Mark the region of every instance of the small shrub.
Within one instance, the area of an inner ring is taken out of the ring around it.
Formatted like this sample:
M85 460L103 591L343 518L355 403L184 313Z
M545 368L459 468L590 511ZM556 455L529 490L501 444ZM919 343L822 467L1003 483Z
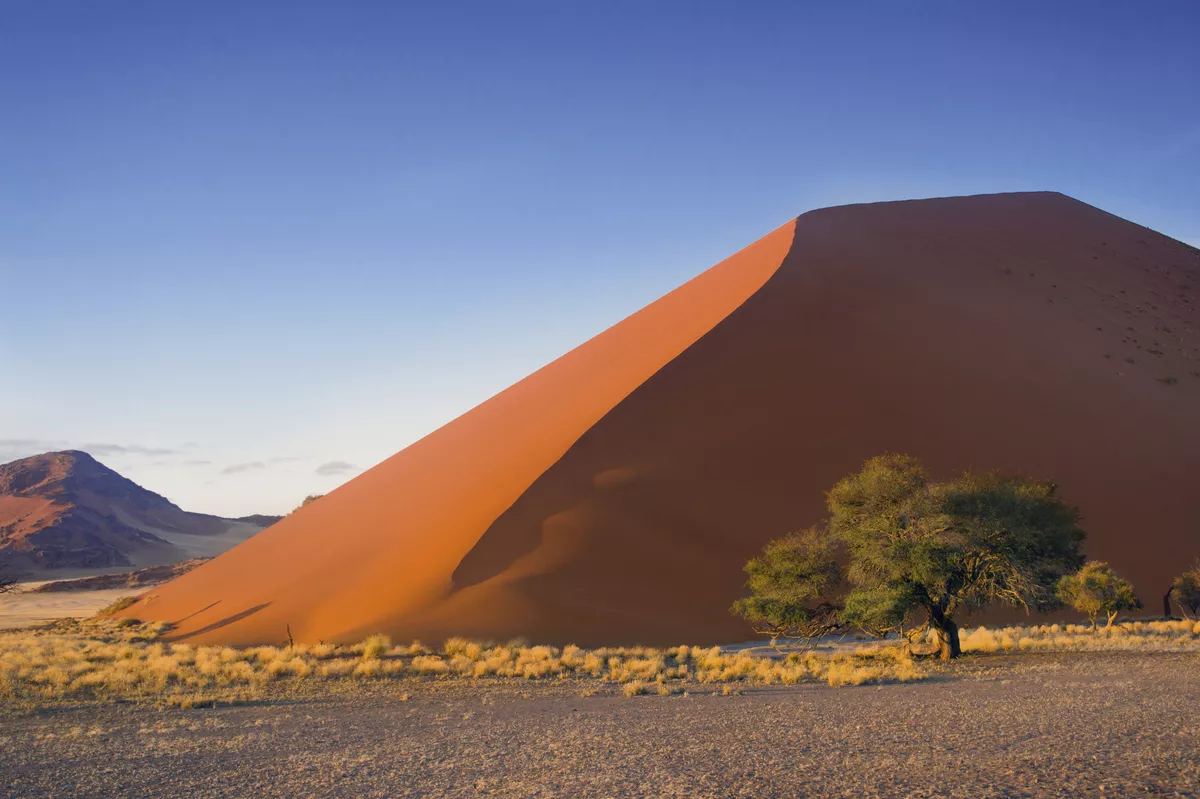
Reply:
M381 634L376 634L369 637L363 642L361 656L363 660L376 660L389 651L392 645L390 638Z
M448 664L441 658L437 656L417 656L412 661L412 667L415 672L419 674L446 674L450 669Z
M1185 619L1193 620L1200 620L1200 560L1195 566L1175 579L1169 593L1169 597L1179 608Z
M129 607L137 601L138 597L134 596L123 596L118 598L113 602L99 611L96 615L102 617L108 617ZM137 620L126 620L132 621L136 624Z

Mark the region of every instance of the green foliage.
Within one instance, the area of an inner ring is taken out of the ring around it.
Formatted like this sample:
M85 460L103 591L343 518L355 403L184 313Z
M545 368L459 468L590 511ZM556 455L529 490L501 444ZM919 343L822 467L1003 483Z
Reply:
M1191 570L1185 572L1174 580L1169 596L1180 609L1185 618L1192 619L1200 619L1200 560Z
M836 558L836 545L822 531L812 528L768 543L760 556L749 561L745 566L751 595L734 603L732 612L744 618L760 634L798 638L811 639L833 629L836 625L837 608L822 599L840 582L841 574Z
M1142 606L1131 584L1114 573L1107 563L1092 560L1075 573L1063 576L1057 584L1057 596L1062 603L1070 606L1087 616L1092 627L1096 628L1096 618L1101 613L1105 613L1108 619L1106 627L1110 627L1121 610L1139 610Z
M758 611L767 616L773 597L785 595L784 585L793 574L786 569L767 569L768 552L797 550L788 540L805 541L800 565L818 574L815 541L824 541L820 557L832 560L839 547L845 568L846 591L838 604L829 597L837 580L818 581L801 568L800 596L809 608L817 600L838 608L838 622L879 635L905 629L916 617L938 634L943 658L957 656L959 649L956 614L1000 603L1039 611L1055 606L1057 579L1082 565L1080 547L1084 534L1078 525L1078 511L1061 500L1053 484L998 474L965 474L952 482L932 483L918 460L906 455L884 455L868 460L860 471L839 481L827 494L828 530L823 539L820 530L807 531L804 539L787 539L768 546L763 556L749 563L751 597L734 606L735 612Z
M844 621L875 633L901 629L917 613L939 634L944 658L958 655L956 614L998 603L1030 609L1045 609L1054 605L1056 579L1083 562L1079 550L1084 535L1078 524L1078 511L1060 500L1053 484L998 474L966 474L950 482L932 483L917 459L900 455L885 455L868 460L861 471L840 481L829 493L830 531L847 548L849 591L845 599Z

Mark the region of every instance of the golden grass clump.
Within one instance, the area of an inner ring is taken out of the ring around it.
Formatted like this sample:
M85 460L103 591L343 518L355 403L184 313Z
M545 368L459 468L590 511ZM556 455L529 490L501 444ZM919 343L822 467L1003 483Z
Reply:
M108 617L133 605L139 598L135 596L124 596L119 597L110 604L96 613L97 617ZM129 619L122 621L137 624L136 620ZM127 623L126 626L131 626Z
M445 674L450 671L449 665L441 657L435 656L418 656L413 659L411 665L413 670L419 674Z
M391 641L389 637L381 634L376 634L368 637L361 645L361 656L364 661L375 660L390 650L392 646Z
M1200 651L1200 624L1186 620L1153 620L1149 621L1128 621L1094 629L1087 625L1063 624L1013 626L995 629L980 627L961 637L963 653L1055 652L1128 651L1161 652Z

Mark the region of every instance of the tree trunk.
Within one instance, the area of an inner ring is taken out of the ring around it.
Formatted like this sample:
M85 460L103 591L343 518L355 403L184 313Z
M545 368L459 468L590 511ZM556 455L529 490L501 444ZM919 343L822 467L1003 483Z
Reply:
M958 627L954 620L940 612L933 612L931 616L931 624L935 631L939 646L939 660L950 660L961 656L961 650Z
M1118 612L1108 612L1107 619L1106 630L1110 630L1114 622L1118 615Z

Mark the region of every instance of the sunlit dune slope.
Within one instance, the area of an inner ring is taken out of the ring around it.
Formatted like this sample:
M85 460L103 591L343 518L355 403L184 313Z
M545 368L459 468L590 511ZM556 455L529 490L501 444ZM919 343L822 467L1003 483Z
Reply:
M395 615L436 609L453 589L451 575L491 524L591 427L649 377L701 337L762 286L781 263L792 242L793 224L789 223L311 505L236 548L231 557L221 557L156 591L155 599L137 607L136 614L182 622L181 630L201 640L244 642L280 639L288 627L301 640L342 638L360 629L392 624Z
M346 639L381 630L401 639L462 635L590 644L707 642L746 636L727 608L742 589L741 565L771 537L821 520L824 490L870 455L891 449L918 454L938 477L967 468L998 468L1053 479L1085 515L1089 551L1133 579L1149 607L1156 607L1172 576L1200 552L1200 508L1192 495L1200 476L1200 337L1197 333L1200 252L1059 194L1031 193L849 206L810 212L282 523L162 589L130 614L179 622L188 639L240 642L280 640L288 623L298 640Z

